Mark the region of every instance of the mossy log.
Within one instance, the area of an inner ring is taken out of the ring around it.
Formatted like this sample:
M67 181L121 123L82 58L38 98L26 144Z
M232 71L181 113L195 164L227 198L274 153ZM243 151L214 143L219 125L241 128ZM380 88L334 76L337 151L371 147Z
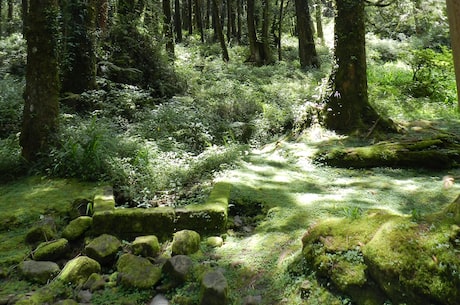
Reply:
M340 167L355 168L389 167L406 168L448 169L460 166L460 145L456 140L451 138L446 135L441 135L436 138L421 140L412 140L389 142L383 142L368 146L347 148L349 147L336 148L325 152L321 152L317 155L316 160L332 166Z

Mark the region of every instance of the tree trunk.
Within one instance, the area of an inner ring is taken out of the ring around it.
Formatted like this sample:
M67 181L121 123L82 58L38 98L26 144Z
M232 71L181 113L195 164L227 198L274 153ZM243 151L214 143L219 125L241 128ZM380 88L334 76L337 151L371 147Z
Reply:
M56 0L35 0L30 2L30 9L27 20L30 26L27 29L27 61L26 84L24 96L25 102L20 143L22 147L22 155L26 161L35 161L39 157L40 153L44 153L51 144L58 125L59 101L59 85L57 55L58 19L59 8Z
M187 21L188 31L188 35L192 35L193 33L193 1L195 0L188 0Z
M23 36L24 38L26 37L27 29L27 19L29 8L29 1L27 0L22 0L21 10L22 18L22 24L23 22L22 29ZM0 0L1 1L3 0Z
M108 0L97 0L97 26L103 33L107 30L109 15L109 5Z
M175 0L174 15L174 20L176 36L176 39L178 43L181 43L183 39L182 34L182 22L181 11L180 0Z
M308 2L304 0L295 0L296 13L297 21L298 39L299 43L299 52L300 64L302 69L309 67L319 67L319 62L315 47L314 39L311 24L311 19Z
M272 56L271 48L270 45L271 45L269 36L270 16L270 0L264 0L262 1L263 9L263 13L262 34L262 38L263 58L264 64L268 64L272 62L273 61Z
M2 12L3 0L0 0L0 38L1 36L2 38L3 30L2 26L3 22L3 14L1 12Z
M320 0L316 0L315 13L315 17L316 25L317 37L320 39L322 46L325 42L324 37L324 33L322 23L322 1Z
M259 63L261 62L261 58L260 49L258 46L256 30L255 23L255 5L254 0L247 0L247 19L248 35L250 54L248 61L252 62Z
M327 127L342 133L351 133L353 132L364 133L370 128L387 129L394 130L389 122L381 118L370 104L368 100L367 85L365 41L365 21L364 0L337 0L336 5L335 28L335 56L336 66L331 76L331 87L332 91L326 101L326 109L327 107L325 122Z
M61 91L66 92L79 93L96 88L96 68L95 45L95 37L97 10L97 5L96 0L88 1L69 1L65 7L65 15L69 16L65 31L65 63L63 64L62 81L62 86Z
M195 10L195 21L196 25L201 37L201 42L204 43L205 41L204 29L203 25L202 8L202 1L200 0L195 0L195 6L194 4Z
M226 46L225 37L224 37L219 14L219 9L218 0L212 0L213 8L213 18L216 22L216 26L215 28L217 32L217 36L219 40L222 50L222 56L224 61L227 62L229 61L229 56L228 51Z
M242 10L243 0L237 0L237 22L236 27L237 25L236 36L237 42L239 43L241 42L242 30L242 19L241 21Z
M164 21L164 28L163 30L166 41L166 50L170 58L174 58L174 41L172 25L172 21L171 4L170 0L163 0L162 3L163 7Z
M14 1L12 0L8 0L7 3L8 10L7 11L7 30L8 34L11 34L13 31L13 19L14 5Z
M282 38L282 31L284 7L284 0L281 0L280 4L279 15L278 33L277 42L278 56L278 60L281 61L282 59L282 42L281 44Z
M447 9L448 15L451 40L454 61L454 65L456 77L457 90L458 104L458 109L460 112L460 2L455 0L447 0Z

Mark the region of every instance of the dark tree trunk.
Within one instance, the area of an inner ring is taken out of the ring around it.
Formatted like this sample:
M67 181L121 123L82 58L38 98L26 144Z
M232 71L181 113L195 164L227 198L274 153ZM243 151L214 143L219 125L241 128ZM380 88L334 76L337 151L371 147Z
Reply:
M262 62L262 57L260 48L257 39L256 29L255 22L255 5L254 0L247 0L247 19L248 35L250 54L248 61L258 63Z
M7 11L7 30L8 34L11 34L13 31L13 19L14 5L14 1L12 0L8 0L7 3L8 10Z
M23 22L22 28L22 32L24 37L26 37L27 29L27 18L29 10L29 1L27 0L22 0L21 10L22 18L22 24ZM1 1L3 0L0 0Z
M205 23L205 27L206 29L210 29L212 25L211 19L212 13L212 5L211 0L206 0L206 12Z
M109 12L109 5L108 0L97 0L97 26L102 32L106 31L108 26Z
M175 27L176 39L178 43L181 43L183 39L182 34L182 22L181 11L180 0L175 0L174 15L174 21Z
M96 0L88 1L69 1L65 7L65 15L69 16L65 31L65 64L63 64L62 79L62 86L61 91L66 92L79 93L96 88L96 68L95 45L95 37L97 10L97 4Z
M241 41L242 33L242 18L241 20L242 12L243 0L237 0L237 25L236 38L238 43L242 42Z
M3 32L2 23L3 25L3 14L1 13L2 11L3 4L3 0L0 0L0 37L2 36Z
M189 35L192 35L193 33L193 1L195 0L188 0L188 11L187 22Z
M452 49L454 60L454 65L456 77L457 90L458 102L458 109L460 112L460 2L453 0L447 0L447 9L449 21L450 34L451 38Z
M27 18L30 26L27 29L27 61L26 84L24 96L25 102L20 143L22 147L22 155L26 161L34 161L39 157L40 153L45 153L51 144L58 125L59 101L59 85L57 55L57 42L55 39L58 35L58 16L59 8L56 0L35 0L30 2L30 10Z
M215 28L217 32L217 36L219 40L222 50L222 56L224 61L227 62L229 61L229 56L223 32L220 20L218 0L212 0L213 8L213 18L216 22L216 26Z
M163 0L162 3L163 7L164 21L164 34L166 41L166 50L169 56L172 58L174 57L174 41L172 25L172 21L171 4L170 0Z
M282 59L282 43L281 45L282 33L283 16L284 4L284 0L281 0L280 5L279 13L278 20L279 18L278 29L277 45L278 53L278 60L281 61Z
M324 33L322 23L322 1L320 0L316 0L315 13L316 28L317 36L320 40L322 45L323 43L324 45Z
M296 13L297 21L298 39L299 43L299 55L301 68L314 67L319 67L319 61L317 56L311 24L312 24L311 19L308 2L304 0L295 0Z
M232 0L227 0L227 38L228 42L230 42L232 31Z
M272 52L271 52L269 32L270 22L270 0L264 0L262 1L263 9L263 13L262 34L262 40L263 56L264 64L268 64L272 62L273 61L272 56Z
M350 133L354 132L363 133L367 133L370 128L389 129L394 130L389 122L381 118L370 104L368 100L367 85L365 41L365 21L364 0L340 0L336 2L337 15L335 17L335 56L336 66L331 76L331 87L332 91L326 102L326 124L328 128L344 133Z
M203 23L202 10L202 0L195 0L195 6L194 4L195 12L195 21L196 25L201 37L201 41L203 44L205 40Z

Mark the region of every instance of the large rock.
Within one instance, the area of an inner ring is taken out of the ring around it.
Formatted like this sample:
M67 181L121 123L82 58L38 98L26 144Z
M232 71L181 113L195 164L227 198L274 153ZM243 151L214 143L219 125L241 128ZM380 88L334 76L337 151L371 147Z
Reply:
M61 236L71 241L75 240L81 237L91 228L92 224L92 218L88 216L81 216L71 221L64 229Z
M57 237L57 233L56 231L54 222L49 221L47 222L41 223L38 225L31 228L26 234L25 239L26 243L33 245L55 239Z
M102 265L109 265L113 263L115 259L116 255L121 248L121 242L114 236L106 234L103 234L92 241L87 245L85 249L86 255L96 260Z
M139 255L145 257L154 257L158 255L160 248L159 244L158 239L157 237L153 235L148 235L150 236L140 236L135 239L132 244L132 248L133 252L135 255Z
M188 256L182 255L176 255L166 261L162 268L163 273L164 273L170 282L173 287L178 285L186 281L188 275L189 275L192 265L192 260Z
M202 279L201 284L200 305L224 305L228 304L228 284L226 279L222 273L218 271L212 271L205 274Z
M170 304L168 300L161 294L159 294L155 296L149 304L150 305L168 305Z
M34 282L41 284L45 284L49 281L53 279L59 274L60 270L59 266L56 263L47 261L34 261L28 260L30 261L24 261L19 264L19 268L20 272L25 279Z
M78 284L83 283L87 281L91 274L96 273L101 273L101 267L99 263L95 260L86 256L80 256L70 261L66 264L61 272L58 277L61 280L74 284Z
M125 254L120 257L117 263L117 269L119 273L119 282L124 286L133 288L144 289L150 289L160 280L161 276L161 269L151 264L149 260L145 258L136 256L131 254Z
M82 288L91 292L104 289L106 282L103 276L102 275L97 273L92 273L94 274L91 274L87 281L83 284Z
M176 232L173 239L172 246L172 251L173 255L188 255L192 254L196 252L200 249L200 243L201 239L199 234L197 232L189 230L181 230L183 231Z
M62 238L57 240L48 242L41 243L35 250L33 253L34 260L45 261L54 261L59 259L63 257L67 253L69 246L68 239Z

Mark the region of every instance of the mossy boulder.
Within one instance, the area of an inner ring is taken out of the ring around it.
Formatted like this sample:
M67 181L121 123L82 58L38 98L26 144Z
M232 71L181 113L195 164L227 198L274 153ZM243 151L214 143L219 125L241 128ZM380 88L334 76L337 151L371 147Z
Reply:
M211 236L206 239L206 244L210 247L217 248L222 246L224 242L223 239L223 238L216 236Z
M88 244L85 248L86 255L91 258L96 260L102 265L109 265L113 263L118 252L121 248L121 243L119 239L112 235L106 234L97 237Z
M161 269L158 267L153 265L148 259L130 254L123 254L119 259L117 263L118 277L119 283L125 287L143 289L151 289L157 284L161 277Z
M359 305L382 304L386 299L398 304L402 303L426 305L434 303L452 305L459 299L460 279L456 270L460 270L460 263L458 259L459 245L454 242L455 228L450 217L437 215L427 218L424 223L414 223L407 217L392 215L382 211L372 211L359 219L331 219L325 220L310 228L303 238L303 256L319 276L327 279L341 292L351 296L354 302Z
M145 257L154 257L158 255L160 248L159 241L158 243L158 238L154 235L151 235L147 236L142 236L136 237L136 238L132 243L132 250L135 255L139 255Z
M52 261L57 260L63 257L67 252L69 248L69 244L68 239L62 238L57 240L42 243L37 247L33 253L34 260L43 261Z
M197 252L200 248L201 237L197 232L190 230L181 230L183 231L176 232L173 239L172 246L172 251L173 255L189 255Z
M81 237L91 228L92 224L92 218L88 216L81 216L71 221L64 229L61 236L71 241L75 240Z
M218 271L212 271L205 273L201 281L200 300L200 305L225 305L229 303L228 296L228 284L226 279L222 273Z
M342 147L320 152L316 157L317 160L332 166L343 167L361 168L382 167L399 167L438 169L448 169L454 167L458 167L460 163L460 156L458 153L460 146L450 135L439 135L438 137L430 139L418 140L400 140L381 142L373 145L358 147Z
M57 237L57 233L54 225L45 224L43 225L35 226L30 229L27 233L25 237L26 244L27 243L33 245L40 244L38 243L44 242L55 239Z
M176 255L166 261L162 268L162 270L172 286L176 286L185 282L190 273L193 263L190 257L183 255Z
M59 275L58 278L66 283L81 284L87 281L90 276L94 273L101 273L101 267L99 263L95 260L86 256L80 256L71 260L65 265L62 271Z
M21 274L26 280L34 282L41 284L45 284L49 281L55 278L59 273L61 271L59 267L56 263L48 261L35 261L27 260L29 261L24 261L19 264L19 270Z
M94 274L91 274L87 281L83 284L82 288L90 291L91 292L104 289L106 282L104 278L101 274L96 273L92 273Z

